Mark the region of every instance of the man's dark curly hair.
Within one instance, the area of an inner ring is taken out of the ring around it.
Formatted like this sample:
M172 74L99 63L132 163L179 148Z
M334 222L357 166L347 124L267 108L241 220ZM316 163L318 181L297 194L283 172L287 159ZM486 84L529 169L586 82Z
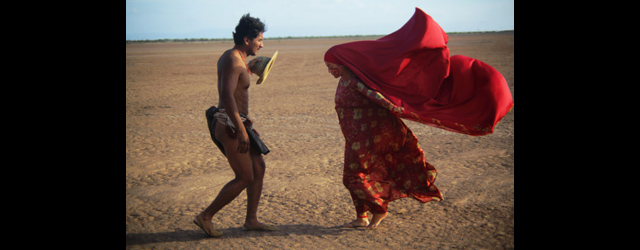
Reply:
M266 31L264 23L258 18L251 17L249 13L243 15L235 29L235 32L232 32L235 44L240 45L244 43L243 40L244 37L248 37L252 40L258 36L260 32L264 33Z

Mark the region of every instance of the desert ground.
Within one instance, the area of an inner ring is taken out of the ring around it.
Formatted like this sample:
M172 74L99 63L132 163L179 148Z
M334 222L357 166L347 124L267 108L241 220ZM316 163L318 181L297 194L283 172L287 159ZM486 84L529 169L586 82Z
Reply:
M279 55L267 80L262 85L255 85L258 76L251 76L250 99L250 114L262 138L272 151L264 157L267 166L259 212L259 220L278 227L276 232L242 231L246 209L246 192L241 194L214 217L214 225L225 233L221 238L210 238L192 222L192 218L210 204L224 185L234 177L226 159L211 140L205 117L205 110L218 103L216 63L222 52L234 46L231 41L216 41L196 43L146 43L126 45L126 249L510 249L514 248L514 107L502 120L491 135L476 137L450 132L405 120L417 137L428 161L439 171L438 179L435 183L444 195L444 201L423 204L411 198L401 199L390 203L387 217L376 230L343 229L338 226L355 219L355 212L349 194L342 183L344 141L334 108L334 96L338 80L329 75L322 59L325 51L333 45L366 38L316 38L312 39L265 39L265 46L257 55L270 56L278 49ZM501 33L450 34L448 43L451 56L461 54L479 59L491 65L504 75L514 95L514 32Z

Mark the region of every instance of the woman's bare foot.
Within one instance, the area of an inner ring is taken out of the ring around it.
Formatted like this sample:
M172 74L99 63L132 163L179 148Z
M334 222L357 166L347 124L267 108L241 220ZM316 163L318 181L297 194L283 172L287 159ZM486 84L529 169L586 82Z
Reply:
M369 225L369 221L368 218L357 218L357 219L349 223L342 225L343 228L361 228L366 227Z
M367 229L375 229L380 223L387 215L387 213L382 214L378 214L374 213L371 221L367 227Z

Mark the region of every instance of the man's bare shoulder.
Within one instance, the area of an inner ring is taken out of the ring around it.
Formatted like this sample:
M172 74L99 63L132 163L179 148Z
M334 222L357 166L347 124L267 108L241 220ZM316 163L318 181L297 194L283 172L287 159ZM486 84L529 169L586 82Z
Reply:
M230 65L234 68L241 67L242 67L243 64L241 56L237 53L235 49L229 49L222 54L218 61L218 67L225 67L225 68Z

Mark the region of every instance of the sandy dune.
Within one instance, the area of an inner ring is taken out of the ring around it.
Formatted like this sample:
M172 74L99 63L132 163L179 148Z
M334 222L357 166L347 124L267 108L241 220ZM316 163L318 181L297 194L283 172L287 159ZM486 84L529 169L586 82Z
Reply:
M265 158L267 168L263 193L259 210L260 219L279 228L277 232L246 232L241 230L246 210L246 196L244 192L214 217L214 224L226 234L220 238L209 238L190 220L213 200L223 185L234 177L224 157L211 141L205 118L205 110L218 102L216 86L216 62L223 51L234 46L231 42L145 44L126 44L126 249L365 249L506 249L514 247L514 109L498 124L493 135L474 137L453 133L405 120L418 138L428 162L435 166L439 173L436 183L444 195L444 201L422 204L410 198L398 200L389 204L389 215L376 230L339 229L335 227L353 219L355 213L348 192L342 184L342 166L344 142L334 108L334 97L337 81L328 74L323 62L324 52L333 45L347 42L353 39L320 39L266 40L265 47L257 54L269 56L279 49L278 58L267 81L261 85L253 85L258 77L252 75L250 93L250 116L254 118L256 128L271 151ZM461 54L479 59L493 66L505 76L514 95L514 33L451 34L449 43L451 55Z

